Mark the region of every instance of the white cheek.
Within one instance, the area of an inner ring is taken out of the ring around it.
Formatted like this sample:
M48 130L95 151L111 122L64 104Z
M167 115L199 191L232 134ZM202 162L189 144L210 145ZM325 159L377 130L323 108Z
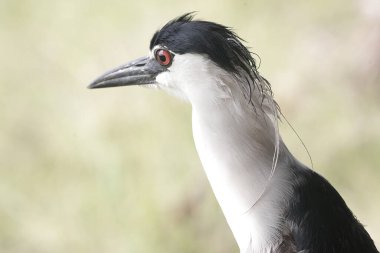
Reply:
M171 79L169 74L168 71L166 71L161 73L156 76L156 82L160 85L158 86L164 87L168 87L171 82L170 83L170 79Z
M177 82L175 80L175 75L169 71L167 71L160 73L156 78L156 82L158 83L157 87L161 89L174 96L184 100L188 100L187 96L183 90L176 86Z
M209 100L215 97L222 98L226 97L225 92L219 87L220 85L218 81L221 78L214 78L222 75L220 69L204 56L192 54L186 54L182 55L176 55L172 64L167 71L158 74L156 78L157 86L163 90L178 97L184 98L191 101L200 99Z

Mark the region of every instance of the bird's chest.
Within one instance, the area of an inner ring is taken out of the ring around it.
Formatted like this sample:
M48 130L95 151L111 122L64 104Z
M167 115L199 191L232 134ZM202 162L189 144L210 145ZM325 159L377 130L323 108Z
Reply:
M274 240L278 240L275 229L278 225L281 209L274 204L278 197L277 192L271 190L266 194L266 198L256 203L262 193L269 176L270 168L270 162L261 160L254 147L250 146L254 140L247 140L235 133L237 129L231 130L230 122L223 122L223 126L217 127L209 123L207 119L210 119L215 123L211 116L205 120L193 112L193 133L194 139L198 153L207 176L218 201L241 250L247 249L247 252L251 252L250 249L259 249L269 241ZM262 252L257 250L254 252Z
M226 216L234 216L239 215L247 211L258 196L260 189L264 185L260 180L262 176L256 174L255 168L261 161L255 161L254 155L248 156L240 136L236 134L237 130L233 128L229 122L219 122L210 118L215 117L211 114L207 121L201 119L197 115L193 115L193 135L196 148L204 169L218 201L222 208Z

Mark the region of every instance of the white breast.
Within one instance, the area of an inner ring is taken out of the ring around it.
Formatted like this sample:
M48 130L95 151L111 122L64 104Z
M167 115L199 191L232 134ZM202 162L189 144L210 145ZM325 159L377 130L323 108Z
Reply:
M281 237L283 203L288 198L290 190L287 183L289 176L282 167L286 165L279 162L277 169L263 197L256 203L261 194L270 175L273 153L268 152L268 148L260 143L261 133L259 129L254 127L254 123L249 120L241 122L237 121L235 116L228 115L228 110L220 110L217 106L210 109L209 114L204 111L208 109L203 106L201 112L193 107L193 133L196 147L205 171L218 201L242 252L265 252L265 248L276 243Z

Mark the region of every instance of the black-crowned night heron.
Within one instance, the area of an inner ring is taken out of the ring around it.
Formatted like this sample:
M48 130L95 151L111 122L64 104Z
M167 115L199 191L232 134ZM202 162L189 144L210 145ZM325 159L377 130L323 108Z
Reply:
M160 30L155 33L150 43L150 55L136 60L108 72L94 81L89 88L100 88L133 85L147 85L165 90L189 101L192 107L192 121L195 144L203 166L215 194L242 253L258 252L349 253L367 253L378 252L373 241L362 225L355 217L336 190L321 176L300 163L289 151L280 136L278 128L279 108L273 97L270 85L258 72L253 58L238 36L229 28L215 23L203 21L194 21L191 14L186 14L169 22Z

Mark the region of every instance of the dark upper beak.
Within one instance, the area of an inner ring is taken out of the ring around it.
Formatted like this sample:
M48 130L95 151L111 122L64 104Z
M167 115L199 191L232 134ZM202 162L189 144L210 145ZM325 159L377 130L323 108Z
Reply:
M104 74L98 78L87 87L91 89L98 88L102 88L122 86L132 85L151 84L156 82L155 79L158 74L166 70L166 68L162 66L153 58L145 57L137 59L110 71Z

